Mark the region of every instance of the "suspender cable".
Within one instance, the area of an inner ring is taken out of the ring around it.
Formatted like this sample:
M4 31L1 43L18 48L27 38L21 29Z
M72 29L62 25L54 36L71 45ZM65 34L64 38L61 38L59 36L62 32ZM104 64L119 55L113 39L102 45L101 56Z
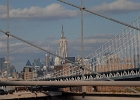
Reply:
M7 72L6 76L7 78L7 80L10 73L9 72L10 65L9 54L9 35L7 35L7 56L6 65L7 69L6 67ZM7 32L9 32L9 0L7 0Z

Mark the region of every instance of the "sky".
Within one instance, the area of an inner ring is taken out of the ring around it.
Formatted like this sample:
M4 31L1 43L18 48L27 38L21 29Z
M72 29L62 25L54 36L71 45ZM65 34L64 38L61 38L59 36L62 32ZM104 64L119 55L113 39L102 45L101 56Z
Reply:
M38 46L50 51L55 54L55 53L58 48L58 43L61 36L62 30L62 26L63 24L64 34L68 42L68 55L71 57L76 57L81 54L81 15L80 10L69 5L60 2L56 0L9 0L10 8L9 14L10 20L9 28L10 34L13 34ZM89 13L84 11L84 56L86 56L101 46L114 36L118 34L121 30L125 28L125 26L119 24L100 17ZM140 0L83 0L84 7L89 10L106 16L124 22L128 24L130 23L140 15ZM10 64L15 66L18 71L21 71L26 64L28 59L32 63L33 59L37 58L41 58L41 61L44 61L46 52L37 49L14 38L10 37ZM0 30L7 31L7 6L6 0L0 0ZM6 41L7 37L4 33L0 33L0 57L6 57L7 48L7 43ZM63 0L76 5L81 7L81 0Z

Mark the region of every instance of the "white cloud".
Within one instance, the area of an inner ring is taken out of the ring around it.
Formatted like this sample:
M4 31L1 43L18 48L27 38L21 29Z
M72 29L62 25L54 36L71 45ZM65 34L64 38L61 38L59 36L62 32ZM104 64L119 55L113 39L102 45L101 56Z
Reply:
M86 37L84 38L84 43L85 45L88 45L88 44L99 44L99 43L106 43L108 41L108 39L110 39L112 37L112 35L107 35L107 34L95 34L96 35L90 36L90 37ZM77 39L73 41L73 40L72 41L68 41L69 44L72 45L72 44L75 44L77 46L77 44L80 44L81 45L81 39ZM76 43L76 44L75 43Z
M108 39L98 39L92 38L94 39L87 39L85 40L85 44L86 44L99 43L103 43L107 42Z
M22 46L22 47L27 45L24 43L15 43L10 45L10 46L14 48L17 47Z
M122 14L127 13L140 11L140 3L127 0L116 0L115 2L109 3L104 3L100 5L96 6L90 9L93 11L100 13L108 13L115 14L119 14L124 13Z
M50 5L45 7L46 8L42 8L37 6L33 6L29 8L19 9L21 8L16 9L12 9L10 10L10 14L9 14L11 19L54 19L69 18L76 17L78 15L78 11L74 10L68 10L64 8L64 7L59 4L56 4L54 3ZM0 8L2 8L0 12L0 16L1 20L2 18L6 18L7 15L4 8L6 7L4 6L0 6Z
M5 14L7 11L7 7L3 5L0 5L0 15L3 14Z
M110 40L113 36L114 35L101 34L97 34L89 37L85 37L84 40L84 55L86 56L91 53L98 49L100 47L105 43L109 41L107 40ZM69 50L69 55L75 56L80 55L81 55L81 39L77 39L75 40L69 40L68 43L69 49L68 52Z
M0 35L0 41L6 41L7 37L6 35L2 35L1 37Z
M0 37L0 41L7 41L7 35L3 35L1 36ZM10 41L13 40L15 39L13 37L9 37Z
M2 42L0 42L0 47L1 49L4 45L4 43Z
M22 54L20 55L27 54L36 53L40 52L38 49L27 44L23 43L12 43L14 44L10 44L10 48L11 54Z
M31 55L35 53L44 52L40 50L25 43L21 42L16 42L18 43L10 43L10 54L15 55L22 54L20 55L26 54L30 54L28 55L32 54ZM108 41L109 38L110 40L109 36L105 35L97 34L99 35L89 36L91 37L86 37L84 40L84 45L86 49L87 50L91 50L89 49L93 47L90 47L94 45L94 47L99 46L100 43L100 47L102 43L103 44ZM46 45L46 41L35 41L37 42L33 41L30 43L32 43L47 50L49 50L53 53L55 54L56 49L57 51L58 45L59 40L56 40L52 41L51 39L51 42L47 42L47 43ZM80 51L81 49L81 39L77 39L75 40L68 40L68 44L69 50L74 50L74 52ZM7 47L6 42L0 42L0 47L3 48L4 51L3 52L5 51ZM49 44L49 48L48 46ZM96 47L95 49L97 49ZM0 52L2 52L1 50ZM44 53L45 55L45 52Z

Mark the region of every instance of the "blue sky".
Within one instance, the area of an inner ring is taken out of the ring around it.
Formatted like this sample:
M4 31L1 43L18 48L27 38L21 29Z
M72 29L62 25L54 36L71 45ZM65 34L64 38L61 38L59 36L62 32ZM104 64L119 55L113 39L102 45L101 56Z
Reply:
M58 0L10 0L10 30L11 34L17 35L17 36L29 41L41 47L48 49L48 44L51 52L55 53L58 47L58 42L60 38L62 25L63 23L64 29L64 34L68 41L69 56L74 56L81 55L81 46L80 42L81 34L81 21L80 10L76 8L70 6L57 1ZM95 15L84 12L84 42L85 46L84 53L85 56L89 54L95 50L106 42L112 37L118 34L125 26L110 21L102 18ZM124 22L129 24L131 22L140 15L140 0L84 0L84 5L87 9L104 15ZM40 58L45 61L45 55L46 53L39 50L15 39L10 37L10 57L11 65L16 66L17 70L22 70L26 63L28 59L32 62L33 58ZM8 30L7 29L6 20L6 0L0 0L0 29L4 31ZM6 36L2 33L0 33L0 57L6 57ZM64 0L76 5L80 6L80 0Z

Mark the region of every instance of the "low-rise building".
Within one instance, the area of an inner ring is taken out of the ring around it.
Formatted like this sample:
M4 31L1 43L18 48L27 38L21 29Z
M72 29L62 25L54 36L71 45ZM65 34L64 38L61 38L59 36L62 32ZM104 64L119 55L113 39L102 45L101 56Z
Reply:
M29 80L33 79L33 71L32 67L24 67L23 72L23 80Z

